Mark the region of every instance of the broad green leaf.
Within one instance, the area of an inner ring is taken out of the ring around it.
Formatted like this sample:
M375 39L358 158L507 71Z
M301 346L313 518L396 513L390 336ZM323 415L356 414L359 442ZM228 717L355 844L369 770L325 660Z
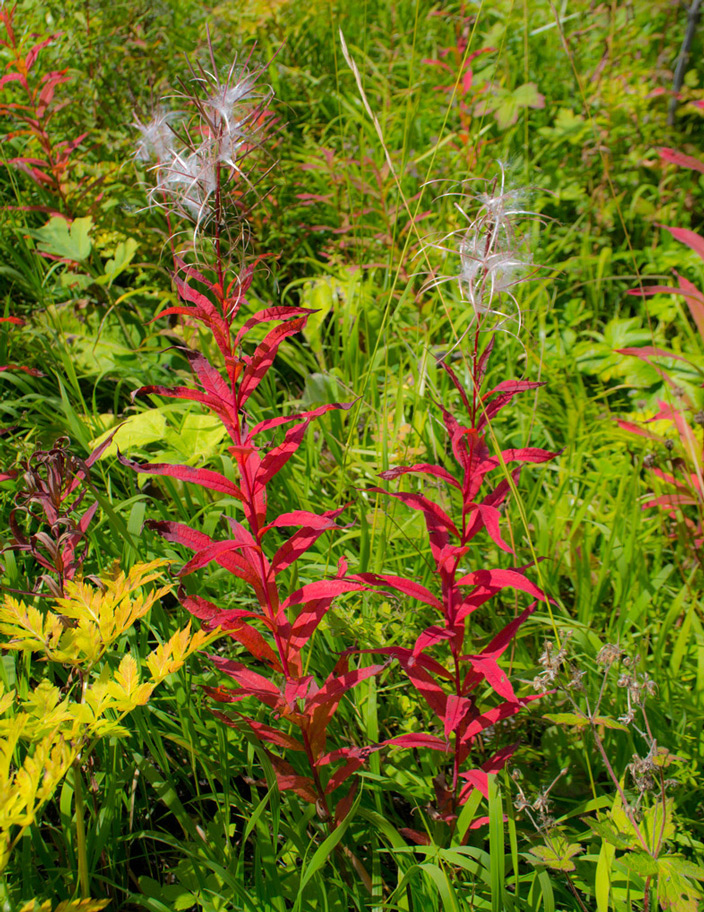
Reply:
M86 260L91 253L92 243L89 236L92 226L92 218L88 216L74 219L70 224L64 217L54 216L41 228L31 232L32 236L38 240L38 247L41 251L60 258L80 262Z
M631 872L637 876L642 878L651 877L658 874L658 860L642 852L629 852L619 858L619 861Z
M105 275L109 280L110 285L116 277L128 267L134 256L138 246L137 242L132 238L128 238L127 240L119 243L115 250L113 258L107 260L104 267Z
M115 455L118 449L123 452L128 453L157 441L163 441L167 428L165 413L169 406L147 410L128 417L117 431L111 443L101 455L101 459ZM110 434L112 430L108 430L90 442L92 448L99 446Z
M589 720L584 716L574 713L556 713L552 714L547 714L543 717L559 725L573 725L581 728L589 725Z
M557 834L551 837L548 844L534 847L529 852L527 856L534 864L539 864L554 870L569 872L576 869L572 859L581 852L581 846L577 844L568 842L562 835Z
M699 889L680 873L680 860L675 856L666 856L659 859L658 864L659 869L658 884L658 899L662 909L668 912L698 912L701 896Z
M611 875L613 862L615 854L615 848L606 841L603 840L596 867L594 886L595 896L597 908L597 912L608 912L610 891L611 887Z
M634 834L627 835L612 828L606 821L600 820L596 820L589 818L585 818L584 821L589 827L607 843L616 848L624 849L631 848L636 844L637 840Z
M609 717L597 716L592 719L593 724L609 729L628 731L628 726Z

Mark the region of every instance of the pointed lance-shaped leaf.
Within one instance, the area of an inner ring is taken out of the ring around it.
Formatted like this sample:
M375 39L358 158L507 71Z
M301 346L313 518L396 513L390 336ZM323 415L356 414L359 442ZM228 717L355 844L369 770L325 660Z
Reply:
M285 339L296 334L303 329L307 320L305 316L286 322L272 329L257 347L243 373L238 395L238 405L241 409L255 390L272 365L280 346Z
M118 459L120 463L139 473L167 476L186 482L196 484L209 490L230 495L240 501L244 500L243 494L237 486L223 475L212 470L193 467L180 464L154 463L140 464L124 456L118 451Z

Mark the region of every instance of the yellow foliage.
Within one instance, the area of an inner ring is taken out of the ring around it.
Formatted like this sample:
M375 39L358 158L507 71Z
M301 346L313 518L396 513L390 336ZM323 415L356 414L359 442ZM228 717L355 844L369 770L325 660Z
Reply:
M138 620L146 615L157 600L170 591L171 586L166 586L146 594L139 592L142 587L158 578L167 561L159 560L134 566L128 574L121 572L113 579L102 580L100 588L83 581L65 582L65 597L55 600L60 611L43 613L37 608L8 597L0 608L0 633L10 638L9 642L1 644L2 648L32 652L42 652L48 660L88 671L101 660L107 650Z
M94 900L86 898L86 899L62 901L55 908L51 900L41 902L36 899L31 900L27 902L20 908L19 912L99 912L109 904L110 900Z
M0 649L37 653L45 660L69 668L67 685L62 691L45 677L20 701L15 691L5 692L0 682L0 874L5 867L13 847L24 830L34 822L43 804L50 799L73 763L83 761L97 739L126 733L121 721L136 707L147 704L156 686L170 674L182 667L187 658L218 634L191 633L190 624L152 652L144 662L150 677L143 679L139 659L129 652L121 657L117 668L108 653L117 640L151 609L155 602L171 589L169 585L143 593L142 587L160 578L165 560L135 566L128 574L120 572L96 585L83 581L66 583L65 597L56 600L54 611L43 611L8 596L0 606L0 636L8 637ZM107 904L102 901L82 900L57 905L52 912L98 912ZM24 906L21 912L51 912L53 903L34 900Z
M190 621L185 628L176 632L166 643L160 645L148 656L146 661L155 683L159 683L170 674L181 668L188 657L195 652L201 649L220 635L219 631L208 633L200 630L191 636Z

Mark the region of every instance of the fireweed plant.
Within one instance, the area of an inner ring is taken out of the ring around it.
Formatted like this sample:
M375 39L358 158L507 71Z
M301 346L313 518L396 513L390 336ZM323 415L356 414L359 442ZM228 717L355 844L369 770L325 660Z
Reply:
M502 314L501 299L509 294L515 306L512 290L530 265L525 253L521 254L515 224L519 209L517 195L505 189L503 170L500 179L489 183L488 192L477 197L481 209L461 235L459 287L474 315L467 334L473 341L467 364L468 389L460 380L455 370L443 359L438 362L457 391L466 416L458 418L440 404L444 425L448 435L455 472L440 464L421 463L393 468L379 474L386 481L408 475L429 476L447 486L457 506L453 517L437 502L417 492L388 492L376 487L371 491L394 497L410 508L421 512L425 520L438 595L409 577L364 573L355 577L368 585L388 587L433 608L440 619L421 632L412 648L390 647L372 651L398 661L411 684L437 717L441 733L413 733L392 738L386 743L398 747L427 749L451 756L450 769L434 778L436 802L431 815L454 830L460 810L475 789L488 798L488 775L502 770L518 745L512 744L484 758L478 767L469 760L481 743L481 734L519 711L537 696L518 697L498 661L535 607L535 603L521 612L478 652L466 650L473 639L469 618L491 598L508 587L525 592L539 600L546 596L526 575L526 568L468 570L467 561L474 550L471 543L483 529L501 550L514 553L499 531L500 509L519 479L521 467L506 470L510 463L539 463L551 460L558 454L533 447L507 449L492 457L489 446L491 420L517 395L542 385L531 381L504 381L487 391L481 392L495 338L482 346L483 334L501 327L516 314ZM495 706L483 705L485 686L504 700ZM428 834L406 829L405 834L419 843L429 842Z
M100 444L84 461L70 452L68 438L59 438L50 450L37 450L16 469L0 474L0 481L19 479L20 483L15 494L16 505L9 515L9 524L12 540L1 550L25 553L45 571L37 580L32 593L36 595L44 586L53 597L63 597L66 581L72 581L80 572L89 547L84 538L98 507L97 499L84 510L84 501L90 492L90 468L104 451L114 435L110 434L109 439Z
M212 469L161 463L139 464L120 454L120 461L138 472L172 477L233 498L242 518L225 517L232 535L220 541L181 522L159 521L149 524L168 540L194 552L178 573L183 578L214 561L253 590L255 607L224 610L201 596L179 589L180 602L209 629L218 629L246 650L253 663L211 654L212 663L235 685L206 688L212 700L232 707L254 700L271 710L267 723L234 710L215 712L230 727L247 726L262 743L281 788L313 804L330 832L350 813L356 788L338 792L373 752L387 746L429 749L451 757L449 774L436 777L437 817L453 830L461 807L475 789L488 796L488 776L501 770L517 746L509 745L478 762L469 762L483 732L517 713L537 696L517 697L499 660L535 606L524 609L479 651L467 651L469 616L507 587L543 600L545 594L527 577L526 568L469 570L465 564L473 540L483 529L503 551L512 552L499 530L500 509L519 478L520 466L508 473L507 464L549 461L556 454L537 448L508 449L492 457L488 443L491 420L517 395L541 385L531 381L506 381L481 393L494 339L482 347L483 333L495 326L498 302L514 285L527 264L516 256L515 205L502 183L489 186L479 217L465 230L460 246L462 294L475 313L468 392L450 365L440 362L458 392L467 415L461 421L440 405L458 476L442 465L425 463L391 469L380 476L388 481L407 474L427 475L448 485L459 501L456 519L426 496L412 492L390 494L423 514L428 530L438 595L412 579L386 574L350 574L343 558L335 578L315 581L287 592L284 573L327 531L335 529L343 508L317 513L299 509L272 518L268 514L268 487L297 451L312 420L326 411L350 407L333 403L291 416L278 415L252 424L247 406L271 368L281 343L302 330L312 311L296 306L270 306L242 320L256 263L234 273L232 239L242 235L240 196L248 187L238 159L256 144L247 131L261 126L251 72L232 68L223 82L216 75L194 70L196 90L207 89L208 98L192 97L185 121L160 111L154 123L140 127L139 158L151 151L157 183L151 202L165 208L170 218L187 215L193 224L195 266L176 253L174 282L182 302L161 312L200 326L219 354L218 365L196 350L183 349L195 379L194 386L145 386L134 395L154 395L200 403L223 423L232 442L228 448L236 469L235 481ZM440 620L420 633L413 648L379 648L386 662L351 669L352 648L342 654L331 673L320 683L308 670L311 638L338 595L385 586L435 609ZM442 733L402 734L377 744L331 748L327 731L344 695L361 682L378 674L394 659L437 716ZM177 136L199 137L202 145L178 151ZM253 347L249 333L268 323L277 324ZM282 543L274 543L274 531L294 526L298 529ZM485 685L503 699L497 706L484 701ZM224 228L231 215L225 200L233 200L236 230ZM286 427L282 442L271 444L265 437ZM367 879L356 858L347 853L363 878ZM425 835L408 831L418 843Z
M197 384L192 387L142 387L137 395L153 394L201 403L223 423L232 442L228 448L237 470L236 482L211 469L165 464L137 464L121 455L121 461L139 472L170 476L231 497L240 505L242 521L227 517L232 537L219 541L180 522L151 523L166 539L191 549L195 554L180 571L182 578L214 561L252 589L257 608L223 610L205 598L180 590L181 603L209 629L218 628L242 646L262 669L257 672L243 662L212 655L212 662L237 686L210 688L208 692L218 703L233 704L252 698L268 707L279 724L275 727L241 713L217 714L230 726L246 724L265 745L281 790L289 789L316 806L320 817L333 827L328 798L363 762L366 753L358 748L329 751L326 731L346 691L379 672L383 665L350 670L348 656L341 657L330 675L320 684L307 671L304 649L337 596L365 588L361 582L346 577L346 562L340 561L337 578L313 582L286 593L281 577L326 531L336 528L341 509L317 513L299 509L273 518L267 516L268 486L299 448L310 422L325 411L349 407L331 404L292 416L277 416L252 425L246 406L271 368L281 343L302 330L312 310L294 306L271 306L239 320L253 276L254 264L235 275L228 255L239 251L230 243L242 233L241 202L251 183L242 173L241 158L254 147L263 116L261 105L252 102L255 77L246 69L231 69L223 82L203 70L193 71L196 88L208 88L208 98L192 97L192 118L180 125L184 136L201 137L201 145L187 152L176 148L164 115L141 130L140 156L148 142L157 156L155 204L165 206L169 216L190 216L196 253L205 263L201 272L177 256L175 282L182 303L166 310L160 316L177 315L201 326L212 338L220 357L220 367L194 350L184 350ZM304 755L306 774L270 747ZM250 352L249 331L265 324L275 324ZM297 528L283 543L272 544L276 529ZM264 436L286 426L282 442L271 445ZM350 807L350 795L336 804L338 822ZM214 282L203 275L210 268Z
M628 420L618 420L618 426L629 432L646 438L663 449L645 454L644 464L663 489L643 504L644 508L658 507L672 520L675 530L671 537L678 537L689 547L696 562L701 566L704 541L704 449L701 429L704 425L704 411L701 396L696 389L686 390L677 381L662 361L680 362L690 373L695 385L700 385L703 371L701 366L685 355L657 347L619 349L620 354L636 357L653 367L666 384L669 396L659 400L657 413L645 423L667 425L672 437ZM684 297L699 338L704 346L704 292L684 276L675 273L679 286L654 285L630 291L633 296L646 297L661 294L672 294ZM683 243L704 260L704 238L692 230L675 227L662 226L678 241ZM704 174L704 162L671 149L663 148L659 151L663 160ZM665 468L657 464L665 462Z
M51 34L34 43L35 35L27 36L29 40L17 37L14 20L17 4L0 8L0 22L4 30L4 38L0 38L0 46L6 49L5 73L0 79L0 115L11 122L13 128L4 136L5 140L21 137L25 147L32 154L12 157L6 163L19 169L28 175L37 187L51 198L51 204L24 208L71 216L72 207L82 198L88 187L80 188L73 180L71 155L87 137L86 132L70 140L57 141L51 122L67 101L57 101L56 94L58 87L70 80L66 68L42 73L35 70L41 51L56 40L59 34Z

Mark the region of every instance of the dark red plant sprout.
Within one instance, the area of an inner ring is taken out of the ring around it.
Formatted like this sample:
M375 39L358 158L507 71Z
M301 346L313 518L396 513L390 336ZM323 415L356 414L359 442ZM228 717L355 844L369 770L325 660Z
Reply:
M625 430L648 439L660 450L645 455L644 463L661 486L661 490L643 504L644 508L658 507L673 521L675 528L671 535L676 538L679 525L683 540L692 550L697 561L701 564L704 544L704 447L700 431L704 424L704 399L684 390L663 364L663 359L683 362L694 372L702 371L683 354L652 346L617 350L620 354L636 357L653 367L666 385L669 395L658 401L658 412L646 423L667 422L674 435L662 435L647 427L628 420L619 420L618 425ZM704 347L704 292L685 277L676 273L677 286L657 285L632 290L628 293L642 298L660 294L675 294L684 298L696 330ZM677 240L687 246L704 261L704 238L690 229L662 226ZM704 173L704 162L670 148L661 148L660 153L662 161ZM658 467L658 462L665 462L665 468Z
M199 403L223 423L231 442L227 449L235 464L235 481L212 469L170 464L138 464L121 455L121 462L139 472L171 477L232 498L241 512L241 520L226 517L231 536L219 541L184 523L163 521L149 523L165 538L194 552L178 573L183 578L214 561L252 591L255 607L223 610L208 599L179 590L180 602L209 629L220 629L249 654L248 662L212 654L211 661L229 680L229 685L207 689L214 701L234 707L242 702L269 707L267 723L235 709L215 712L228 726L246 726L261 742L271 762L281 790L289 790L316 806L319 817L332 829L352 806L353 790L335 801L336 814L331 814L331 795L362 765L371 748L329 749L327 729L348 690L381 670L382 664L355 670L349 667L349 657L342 656L326 679L319 683L307 670L305 652L316 629L339 596L366 588L362 582L346 577L346 561L340 560L336 577L307 583L291 592L283 584L289 568L310 549L325 532L336 529L343 508L316 513L301 509L273 517L268 515L268 487L298 450L311 421L331 409L347 409L347 405L330 404L294 415L277 415L252 424L248 405L272 367L281 344L301 331L312 311L302 307L273 305L242 319L257 261L235 274L228 261L229 239L223 227L230 212L225 205L227 181L244 181L237 162L223 163L218 144L231 150L251 145L245 127L248 98L254 88L249 75L230 70L227 78L196 110L207 122L189 126L189 134L207 137L198 160L208 172L203 184L189 183L182 194L175 182L170 192L154 193L154 202L164 201L172 216L187 216L195 224L194 243L198 245L205 229L210 229L202 259L207 265L196 268L175 255L176 272L174 279L181 303L162 312L160 317L177 316L203 329L219 354L219 367L195 350L183 349L194 376L193 386L143 386L135 395L155 395ZM173 144L163 148L155 169L159 183L171 180L188 157ZM255 345L250 334L264 326L271 327ZM155 138L171 143L166 134L153 133L150 142ZM296 529L281 542L279 535L283 529ZM278 442L271 442L272 433L284 431ZM236 208L233 218L240 224L241 212Z
M57 102L55 98L57 88L68 81L67 68L36 74L35 69L41 51L59 37L58 33L48 35L35 44L18 39L14 22L17 4L0 9L0 20L5 32L5 38L0 40L0 45L7 50L9 57L5 65L6 72L0 79L0 88L7 97L9 85L15 86L17 90L12 100L0 100L0 114L15 125L4 137L5 141L22 136L24 144L35 149L33 154L14 157L5 161L26 173L37 186L55 198L56 205L25 206L21 208L71 216L68 186L72 154L87 136L86 132L72 140L56 141L49 124L67 101Z
M475 788L488 797L488 775L502 770L518 745L507 746L476 765L470 761L483 731L514 715L538 696L518 697L499 661L520 628L536 607L534 601L477 652L471 649L470 617L493 597L509 587L545 601L546 595L528 578L525 567L468 570L465 563L476 550L475 538L483 529L502 551L513 553L500 531L500 510L520 476L521 465L507 470L512 463L544 463L558 454L534 447L505 449L492 457L487 439L493 418L519 394L543 385L533 381L504 381L483 394L481 390L495 338L480 350L481 334L494 314L502 315L497 303L498 295L516 284L519 271L526 264L516 256L516 236L511 223L515 208L502 187L498 195L495 186L481 198L482 210L459 244L462 263L460 283L465 299L475 310L474 346L468 360L470 392L465 389L454 370L445 361L438 361L459 395L466 417L460 420L440 405L456 468L454 472L440 464L423 463L393 468L379 475L389 481L408 475L428 476L448 487L458 506L454 517L429 496L413 492L390 493L378 487L370 490L396 498L410 508L421 512L426 525L437 592L432 591L409 577L364 573L355 577L366 585L387 587L434 609L439 620L421 632L412 648L393 647L371 650L399 662L410 682L438 719L441 732L404 734L384 742L390 746L430 749L451 757L450 770L434 779L437 802L432 814L454 829L460 809ZM496 705L484 706L480 699L486 685L502 700ZM425 833L407 829L405 834L419 842L428 841Z
M0 481L21 479L22 485L15 494L16 505L9 515L9 524L12 541L1 550L26 553L46 571L36 581L32 595L40 594L43 585L52 597L63 597L65 582L73 579L84 563L89 548L85 537L98 506L97 500L84 510L84 501L90 490L89 470L112 440L111 436L84 460L70 453L68 438L59 438L50 450L37 450L16 469L0 474Z

